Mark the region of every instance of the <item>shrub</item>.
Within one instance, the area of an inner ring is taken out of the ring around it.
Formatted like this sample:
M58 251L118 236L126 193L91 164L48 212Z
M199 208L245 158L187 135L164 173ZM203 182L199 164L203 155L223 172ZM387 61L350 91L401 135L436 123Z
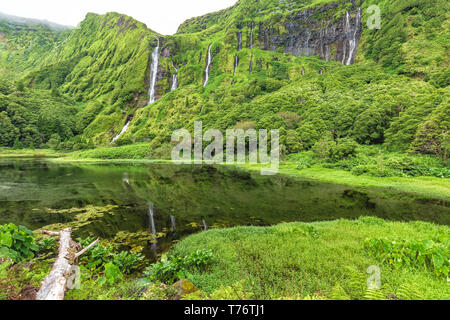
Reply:
M112 245L104 246L98 243L86 253L79 261L89 270L94 273L101 273L102 271L108 263L112 263L118 267L121 273L130 274L139 267L140 263L145 259L140 253L135 253L127 251L118 252L118 248ZM89 246L88 245L93 242L93 238L89 237L85 239L77 239L83 247Z
M173 283L179 279L185 278L189 271L196 270L202 270L204 269L213 262L213 255L211 250L198 250L186 256L175 256L163 258L162 260L148 267L144 273L148 276L150 280L169 284Z
M404 240L370 239L365 242L365 248L369 254L379 259L383 262L395 268L407 266L413 268L424 268L433 271L437 276L448 277L450 268L450 240L447 236L442 243L440 240L421 240L423 241L412 240L408 241Z
M332 147L331 152L331 156L330 158L335 161L338 161L347 158L354 157L356 154L356 150L358 146L358 144L353 140L349 138L344 138L339 141L336 145Z
M17 226L11 223L9 224L0 226L0 257L5 258L9 258L15 262L19 262L26 259L30 259L34 257L34 252L38 251L39 247L35 244L33 232L27 228L23 226Z

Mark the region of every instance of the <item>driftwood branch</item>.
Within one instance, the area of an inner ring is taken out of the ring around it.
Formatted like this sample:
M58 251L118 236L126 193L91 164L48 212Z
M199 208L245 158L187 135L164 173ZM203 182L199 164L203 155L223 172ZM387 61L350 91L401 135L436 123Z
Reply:
M75 259L76 259L85 253L93 247L98 243L100 239L97 239L88 246L74 255Z
M46 276L42 282L41 287L37 295L37 300L62 300L64 299L67 286L67 282L69 277L73 271L73 266L76 262L78 257L85 253L95 245L98 243L99 239L98 239L80 252L76 253L78 244L72 241L71 236L71 229L67 228L59 232L47 231L41 231L42 234L60 237L59 246L59 253L50 273Z

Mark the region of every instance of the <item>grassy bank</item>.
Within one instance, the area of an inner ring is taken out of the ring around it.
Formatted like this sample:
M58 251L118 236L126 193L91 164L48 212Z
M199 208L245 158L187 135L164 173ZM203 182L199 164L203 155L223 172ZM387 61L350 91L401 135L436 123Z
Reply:
M389 222L378 218L366 217L355 220L342 220L312 223L286 223L268 227L239 227L228 229L215 229L189 236L174 246L159 262L151 265L129 251L125 256L118 253L105 240L81 259L81 287L67 293L66 300L169 300L182 298L186 300L256 299L261 300L269 299L360 300L407 300L450 299L450 292L447 280L449 273L450 227L421 222ZM55 240L49 245L40 241L36 257L11 265L0 260L0 299L19 298L28 291L36 289L49 271L57 253L57 246ZM175 283L182 278L191 288L180 295ZM93 240L86 239L81 243L85 246ZM379 285L380 289L368 288L368 282L371 286Z
M417 194L417 195L434 198L450 199L450 182L448 178L426 177L427 176L415 177L376 177L364 175L356 176L350 172L344 170L323 168L319 166L305 169L298 169L296 163L284 162L280 164L279 173L288 175L336 184L360 187L391 189L397 191ZM260 170L262 166L258 165L243 165L240 167L250 170Z
M67 154L63 152L49 149L23 149L17 150L9 148L0 148L0 159L3 158L58 158L65 157Z
M367 239L382 239L397 240L398 245L404 240L418 245L423 240L439 243L446 243L448 257L449 228L420 222L407 223L389 222L375 218L362 218L355 221L344 220L306 224L302 223L283 224L271 227L243 227L213 230L191 236L177 244L171 254L178 256L182 256L200 249L211 249L216 258L214 264L205 272L194 272L188 277L203 293L192 294L189 298L260 299L303 299L308 298L321 299L410 298L439 299L450 298L450 294L446 277L437 275L433 268L427 268L424 263L408 261L405 243L400 255L396 256L395 249L391 252L395 258L403 258L405 265L395 262L389 263L388 254L377 256L379 252L366 243ZM367 291L366 282L369 276L366 272L369 267L375 265L381 269L381 291Z

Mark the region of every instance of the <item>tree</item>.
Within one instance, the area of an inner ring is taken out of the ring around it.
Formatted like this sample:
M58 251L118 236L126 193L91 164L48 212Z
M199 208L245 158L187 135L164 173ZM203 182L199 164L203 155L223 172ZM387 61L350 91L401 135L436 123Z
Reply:
M23 144L20 142L19 137L16 137L15 141L14 142L13 148L14 150L18 150L23 149Z

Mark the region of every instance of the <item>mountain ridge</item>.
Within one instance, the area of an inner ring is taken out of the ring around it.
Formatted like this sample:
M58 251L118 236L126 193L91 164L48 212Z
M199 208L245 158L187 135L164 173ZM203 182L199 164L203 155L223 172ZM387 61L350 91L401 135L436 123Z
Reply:
M435 0L425 4L412 0L399 0L389 3L385 0L365 1L312 1L295 3L265 0L261 1L239 1L234 6L217 12L186 20L175 35L165 36L148 29L146 25L128 16L114 13L104 15L88 14L79 27L57 37L36 59L18 78L30 90L47 90L70 97L80 106L74 138L62 142L63 148L106 146L127 126L124 134L114 141L117 145L151 141L154 148L169 151L171 131L183 127L191 129L194 120L203 120L206 127L223 129L235 127L254 128L281 128L283 144L287 153L309 149L328 132L334 139L351 138L362 144L382 144L404 150L423 144L424 134L418 132L421 125L440 119L446 111L441 106L448 100L448 54L442 32L436 25L440 21L448 28L448 14L441 15L437 7L446 1ZM382 29L370 30L365 27L368 17L366 10L374 2L384 10ZM148 106L149 92L153 77L156 102ZM419 46L425 46L430 58L416 58ZM446 129L445 125L433 126L435 141ZM151 75L154 50L159 58L155 74ZM3 53L4 60L27 56L21 53L14 55ZM333 123L329 110L333 110L340 124ZM397 96L396 82L403 91L401 100ZM210 65L207 69L209 48L211 52ZM359 87L364 93L357 92L353 86ZM305 96L303 90L311 93L312 97ZM207 86L203 86L207 75L209 79ZM355 98L347 97L350 91ZM422 30L426 27L426 38ZM419 44L414 38L422 39ZM368 92L371 87L376 93Z

